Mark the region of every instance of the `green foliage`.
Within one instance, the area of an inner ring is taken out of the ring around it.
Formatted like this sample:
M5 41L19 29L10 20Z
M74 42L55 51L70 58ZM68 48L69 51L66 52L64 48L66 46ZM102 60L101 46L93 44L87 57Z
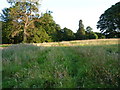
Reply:
M85 39L86 38L85 33L86 35L85 31L84 26L82 22L82 20L80 20L79 23L79 28L76 33L75 36L76 34L76 39L81 40Z
M58 41L58 38L57 33L60 29L60 26L54 22L56 21L53 20L53 18L50 13L46 13L42 15L36 22L36 19L32 25L31 24L29 29L29 27L25 30L27 30L26 33L27 36L26 41L27 43L31 43L35 42L36 43L45 42L54 41ZM24 34L23 36L24 30L20 29L23 27L19 28L18 28L15 27L18 25L18 27L20 26L18 24L15 26L14 25L12 22L12 21L7 22L9 21L5 22L3 22L3 43L18 43L23 42Z
M96 35L93 31L92 33L88 34L87 38L90 39L98 39L97 33Z
M92 31L92 29L89 25L86 29L86 39L98 39L98 37L96 33Z
M93 29L89 26L87 28L86 26L86 31L87 33L91 33Z
M8 8L4 8L2 11L3 14L0 13L0 16L1 20L6 22L12 20L10 18L9 11L10 13L10 9Z
M3 12L3 14L1 14L2 30L2 43L38 43L49 42L54 41L52 42L64 41L68 41L78 39L76 40L92 39L96 39L98 38L97 34L93 32L91 27L89 25L86 29L86 31L85 32L84 26L81 19L79 22L79 28L76 33L73 33L73 31L67 28L65 28L61 29L60 25L56 23L53 19L52 14L51 16L52 11L46 11L46 13L39 15L38 12L38 8L37 6L39 5L37 1L36 3L28 0L25 1L27 2L23 2L20 0L20 2L18 2L15 0L14 2L10 1L12 2L7 1L12 4L10 8L6 8L2 10ZM116 34L117 33L110 32L108 36L106 35L108 37L114 36L117 37ZM104 36L101 36L99 33L99 38L104 38Z
M79 28L76 33L73 33L73 31L67 28L65 28L61 29L60 25L56 23L53 19L52 14L51 16L52 11L46 11L46 13L39 15L38 12L38 8L37 6L39 5L38 2L32 2L28 0L25 1L27 2L21 2L23 1L17 2L16 0L13 2L8 2L11 3L11 7L10 8L6 8L2 10L3 12L3 14L1 14L1 21L3 25L2 30L2 43L36 43L51 42L51 41L55 42L62 41L79 40L89 39L108 38L118 38L120 35L120 22L119 18L120 18L119 12L120 2L117 3L108 9L100 16L100 20L98 22L98 28L100 28L101 33L97 33L93 32L91 27L89 26L85 29L81 19L79 22Z
M27 42L27 38L29 33L27 33L27 30L30 29L34 28L34 23L37 19L38 20L39 15L35 13L39 12L38 11L37 5L39 4L33 2L29 2L25 1L27 2L21 2L23 1L19 2L14 1L16 2L10 2L12 3L10 8L6 8L3 10L3 14L1 14L1 18L4 22L8 23L6 22L11 22L11 23L13 26L12 30L11 35L14 39L14 42L12 43L17 43L21 42L21 38L20 40L17 40L21 37L23 42L25 43ZM18 36L19 34L20 36L20 37Z
M57 34L59 41L67 41L74 40L75 39L75 35L74 35L73 31L65 27L65 28L62 29L57 32Z
M3 49L2 68L2 84L3 88L119 88L120 86L120 72L118 54L119 53L117 44L113 45L90 46L83 46L63 47L40 47L29 45L19 44L21 45L15 45L11 46L6 49Z
M96 35L97 33L98 39L105 39L105 35L101 34L103 33L95 32Z
M46 31L41 27L37 28L31 29L28 31L30 33L29 37L27 41L29 42L27 43L38 43L49 42L50 40L50 38L46 32Z
M10 37L12 36L10 36L12 25L8 24L10 23L5 23L1 21L2 25L2 44L3 42L6 43L11 43Z
M109 8L100 16L100 20L98 21L97 28L100 28L100 30L103 34L104 32L104 35L108 38L115 38L115 37L119 38L120 36L120 2L116 3L115 5L113 5Z
M46 33L50 36L52 41L58 41L58 39L57 32L61 29L59 25L55 23L55 20L54 22L53 18L49 12L46 12L45 15L44 13L40 19L41 23L38 24L40 25L45 29Z

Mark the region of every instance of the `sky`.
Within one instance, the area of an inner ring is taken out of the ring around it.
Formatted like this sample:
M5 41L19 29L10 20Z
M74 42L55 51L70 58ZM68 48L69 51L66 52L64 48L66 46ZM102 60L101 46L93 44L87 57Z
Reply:
M46 12L46 10L49 10L53 12L52 14L53 18L57 24L59 24L61 27L62 28L66 27L70 29L75 32L78 30L79 26L78 27L79 23L80 18L83 22L84 26L85 29L87 26L91 26L92 27L94 32L99 32L99 31L96 27L98 21L101 14L103 14L105 10L106 10L116 3L120 1L118 0L42 0L41 5L39 8L42 13ZM1 14L1 10L6 7L9 7L9 5L6 0L0 0L0 12Z

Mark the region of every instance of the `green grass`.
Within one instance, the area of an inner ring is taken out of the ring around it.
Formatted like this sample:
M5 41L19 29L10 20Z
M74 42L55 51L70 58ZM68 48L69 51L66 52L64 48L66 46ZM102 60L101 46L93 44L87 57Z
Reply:
M92 45L84 46L77 46L47 47L40 46L40 47L29 45L19 44L21 45L14 45L2 50L2 54L3 58L2 61L3 66L2 75L3 82L2 83L3 88L116 88L120 87L120 67L119 69L120 63L118 57L119 53L117 44L111 45L98 45L90 46Z
M0 45L0 47L7 47L11 45L9 44L2 44L4 45Z

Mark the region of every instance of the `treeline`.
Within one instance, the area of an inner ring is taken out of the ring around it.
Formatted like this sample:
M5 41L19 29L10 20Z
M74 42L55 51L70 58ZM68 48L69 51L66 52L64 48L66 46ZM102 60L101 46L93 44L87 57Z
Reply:
M97 33L93 32L91 27L89 25L85 30L84 27L79 27L79 28L75 34L72 30L71 30L65 27L66 28L61 29L60 25L56 23L53 19L52 15L51 14L49 10L48 12L47 12L43 14L42 15L38 20L38 21L35 21L33 27L32 24L28 30L27 28L27 35L26 39L27 38L25 43L35 43L50 42L67 41L73 40L77 40L92 39L105 38L105 36L100 33ZM15 27L11 21L6 21L8 22L1 21L2 23L2 42L5 43L22 43L24 38L23 31L18 29L17 27L16 25ZM38 22L39 20L41 22Z
M1 21L0 21L2 24L2 43L34 43L51 42L65 41L76 40L94 39L103 38L107 38L108 34L104 33L93 32L92 28L89 25L85 30L81 19L79 22L79 27L76 33L75 33L71 30L65 27L66 28L61 29L60 25L56 23L53 19L52 15L50 14L52 13L51 11L47 11L47 12L43 14L39 14L37 6L38 4L39 6L38 2L29 2L31 1L25 2L10 2L10 1L7 3L11 3L11 6L12 7L3 9L3 13L1 15ZM117 37L115 33L115 35L111 37L113 38ZM100 28L100 23L99 26L98 28Z

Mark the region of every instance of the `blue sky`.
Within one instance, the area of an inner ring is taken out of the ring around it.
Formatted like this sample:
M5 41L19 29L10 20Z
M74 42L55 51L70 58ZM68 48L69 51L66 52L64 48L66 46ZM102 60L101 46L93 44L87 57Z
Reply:
M52 15L57 24L59 24L61 27L62 28L66 27L74 31L75 32L77 31L78 27L78 23L81 18L83 21L83 23L86 29L87 26L91 26L93 29L93 31L100 31L98 30L97 30L96 26L97 22L98 21L101 14L105 12L104 11L116 3L120 1L118 0L42 0L42 3L40 9L41 12L45 12L47 10L53 11ZM7 0L0 0L0 11L1 13L1 9L6 8L4 7L9 7L9 4L5 1Z

